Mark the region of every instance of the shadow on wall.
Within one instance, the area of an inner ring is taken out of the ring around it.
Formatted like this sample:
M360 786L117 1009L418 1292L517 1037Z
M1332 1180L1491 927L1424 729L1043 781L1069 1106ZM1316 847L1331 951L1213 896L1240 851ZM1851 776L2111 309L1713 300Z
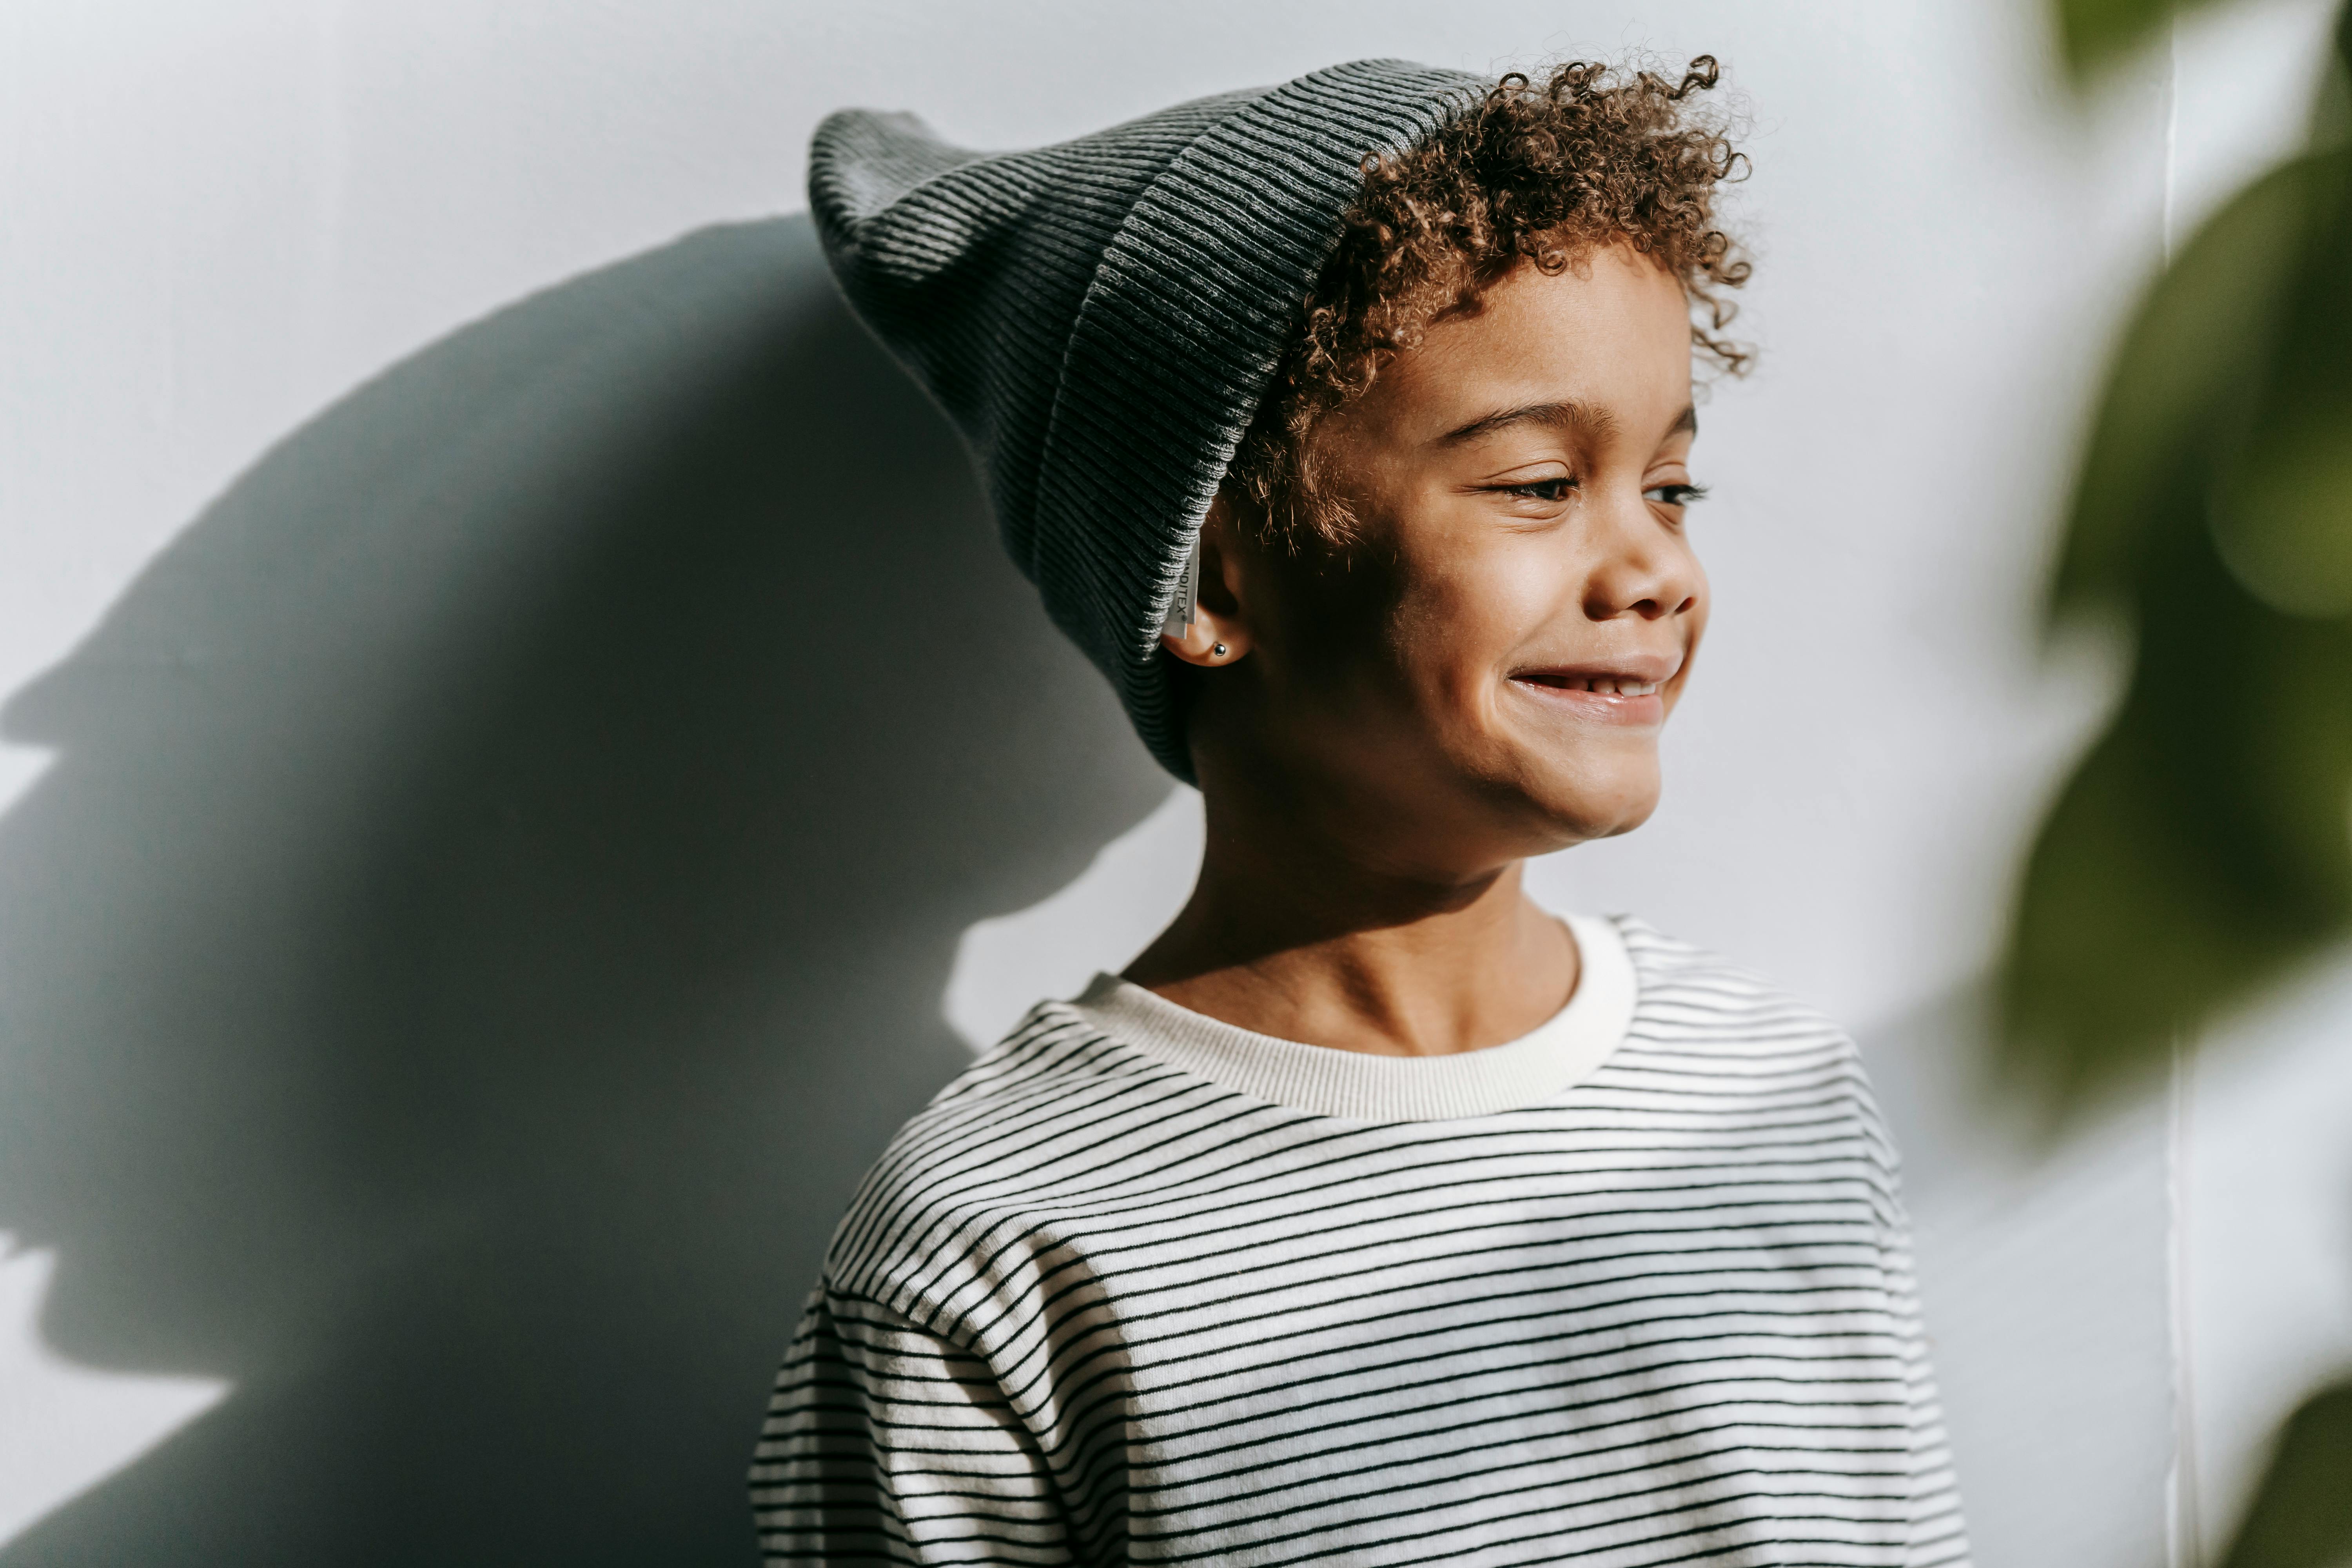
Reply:
M6 732L62 754L0 827L0 1228L61 1255L44 1331L66 1355L96 1365L233 1377L228 1401L0 1552L1 1564L748 1563L755 1558L742 1480L769 1379L848 1191L896 1125L966 1059L939 1005L962 929L1047 895L1166 794L1101 680L1055 635L1002 553L947 425L837 304L804 218L710 231L533 298L425 351L338 405L272 452L152 566L82 649L6 707Z

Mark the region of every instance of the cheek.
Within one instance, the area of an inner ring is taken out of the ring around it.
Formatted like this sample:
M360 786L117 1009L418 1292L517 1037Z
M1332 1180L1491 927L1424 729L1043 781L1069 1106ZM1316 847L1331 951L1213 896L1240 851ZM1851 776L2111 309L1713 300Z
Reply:
M1693 660L1706 626L1711 607L1711 586L1699 562L1693 554L1687 567L1694 586L1695 605L1685 616L1684 664L1664 692L1669 709L1678 701L1688 682Z
M1412 587L1399 602L1393 639L1402 667L1428 698L1475 723L1492 712L1504 672L1514 665L1516 656L1556 615L1567 587L1558 563L1546 552L1464 548L1449 559L1431 562L1410 577Z

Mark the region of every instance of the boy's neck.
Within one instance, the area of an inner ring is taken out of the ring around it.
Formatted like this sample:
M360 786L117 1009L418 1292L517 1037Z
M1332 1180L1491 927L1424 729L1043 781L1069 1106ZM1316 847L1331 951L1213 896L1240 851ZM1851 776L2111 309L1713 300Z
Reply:
M1297 831L1267 835L1239 830L1213 808L1202 870L1192 897L1174 922L1125 970L1125 978L1191 1010L1252 1031L1305 1043L1391 1056L1443 1056L1504 1043L1532 1031L1564 1006L1578 983L1580 956L1565 925L1525 896L1519 860L1452 882L1398 873Z

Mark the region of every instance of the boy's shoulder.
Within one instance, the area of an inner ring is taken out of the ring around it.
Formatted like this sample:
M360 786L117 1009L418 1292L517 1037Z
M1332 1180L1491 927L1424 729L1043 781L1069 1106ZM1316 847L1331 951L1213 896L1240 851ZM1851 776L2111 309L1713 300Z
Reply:
M863 1184L834 1237L826 1266L827 1286L924 1320L978 1280L969 1273L976 1259L1027 1254L1037 1237L1125 1206L1138 1184L1157 1189L1206 1150L1248 1147L1256 1153L1334 1136L1328 1120L1259 1101L1194 1076L1108 1034L1067 1002L1041 1002L1005 1038L976 1058L898 1131ZM1694 1090L1731 1110L1722 1096L1841 1100L1875 1138L1876 1118L1851 1038L1826 1017L1748 969L1625 915L1612 917L1634 972L1633 1014L1623 1038L1591 1079L1626 1107L1685 1105Z
M1133 1128L1202 1098L1188 1077L1102 1032L1066 1002L1042 1001L999 1043L981 1054L899 1130L865 1179L833 1238L826 1260L826 1283L903 1311L909 1304L896 1300L905 1280L926 1274L926 1257L949 1258L978 1234L998 1229L1042 1204L1070 1195L1072 1171L1100 1166L1108 1151L1129 1143Z
M1664 933L1637 917L1621 914L1610 917L1623 940L1637 976L1637 1010L1706 1014L1728 1022L1803 1019L1843 1039L1845 1033L1826 1016L1754 970L1700 946Z
M1806 1058L1834 1064L1867 1100L1856 1047L1847 1031L1822 1012L1752 970L1701 947L1664 933L1637 918L1620 914L1611 919L1622 936L1637 978L1636 1005L1621 1056L1647 1049L1682 1049L1728 1071Z
M1891 1180L1901 1163L1871 1089L1856 1043L1845 1029L1823 1013L1751 970L1696 945L1666 935L1637 919L1620 915L1612 919L1623 937L1637 974L1637 1001L1626 1037L1602 1070L1628 1082L1691 1074L1731 1093L1832 1102L1870 1146L1873 1160Z

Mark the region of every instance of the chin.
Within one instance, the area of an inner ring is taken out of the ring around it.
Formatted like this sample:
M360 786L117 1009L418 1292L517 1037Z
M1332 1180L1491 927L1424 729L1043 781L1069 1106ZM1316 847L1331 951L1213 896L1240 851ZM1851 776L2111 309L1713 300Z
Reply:
M1598 780L1587 773L1546 781L1549 786L1530 794L1530 802L1548 826L1549 850L1625 834L1643 825L1654 812L1661 795L1661 782L1654 767L1633 771L1636 776Z

